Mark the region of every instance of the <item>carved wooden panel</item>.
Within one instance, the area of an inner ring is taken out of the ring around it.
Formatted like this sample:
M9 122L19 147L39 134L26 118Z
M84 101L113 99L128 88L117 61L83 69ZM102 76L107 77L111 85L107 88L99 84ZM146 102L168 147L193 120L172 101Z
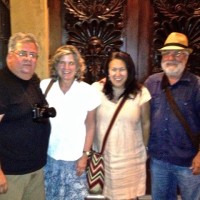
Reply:
M193 48L193 52L190 56L188 63L188 67L190 71L194 72L196 74L200 75L200 0L172 0L174 1L168 0L151 0L154 8L154 21L153 25L154 29L153 35L152 48L151 53L152 51L152 72L156 72L160 71L160 56L156 49L161 48L165 40L169 33L174 32L181 32L187 35L189 40L189 45Z
M10 5L8 4L10 4L9 0L1 0L1 1L9 10Z
M10 15L9 6L9 2L4 0L5 1L0 1L0 68L4 67L5 65L6 56L7 52L7 48L8 40L10 36Z
M78 48L84 58L86 62L87 68L85 79L86 82L91 83L100 79L104 76L104 71L103 67L106 60L109 54L113 51L119 51L121 46L123 45L122 36L123 38L123 32L125 25L126 17L125 12L125 8L127 1L125 0L65 0L65 6L66 10L65 15L65 27L67 34L66 43L74 45Z

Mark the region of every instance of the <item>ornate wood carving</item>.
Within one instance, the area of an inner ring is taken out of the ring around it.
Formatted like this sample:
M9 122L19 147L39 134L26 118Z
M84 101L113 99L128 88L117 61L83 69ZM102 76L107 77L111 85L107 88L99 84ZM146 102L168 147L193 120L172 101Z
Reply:
M9 9L10 9L9 0L1 0L2 2L2 4L3 2L5 6Z
M66 39L66 43L74 45L78 48L84 58L86 62L87 68L85 79L86 82L91 83L100 79L104 76L104 71L103 67L108 55L113 51L119 51L119 50L123 43L122 38L123 33L123 29L125 26L126 17L125 12L126 0L65 0L66 11L65 16L65 28L68 34Z
M189 70L190 70L196 74L200 75L200 29L200 0L172 0L174 1L168 0L151 0L154 8L154 22L153 43L151 52L152 52L151 59L152 57L152 65L153 67L152 72L156 72L160 71L160 56L156 49L161 48L165 40L169 33L174 32L181 32L187 35L189 40L189 45L193 48L193 52L190 56L188 63Z

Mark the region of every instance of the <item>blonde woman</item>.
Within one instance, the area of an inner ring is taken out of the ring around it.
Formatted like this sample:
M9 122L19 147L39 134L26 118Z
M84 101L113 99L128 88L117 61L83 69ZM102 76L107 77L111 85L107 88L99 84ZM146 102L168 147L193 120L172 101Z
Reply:
M82 200L87 194L87 188L85 168L87 163L87 159L93 140L95 128L95 115L97 106L100 104L100 99L98 94L95 89L88 84L82 81L82 79L84 74L85 66L84 62L75 46L70 45L66 45L57 49L57 50L51 60L51 65L54 77L56 79L49 91L47 95L47 100L50 106L55 108L57 112L57 116L50 121L52 126L48 150L48 160L45 169L45 176L46 198L48 200L59 200L63 199L72 200ZM51 80L52 79L46 79L41 82L41 87L44 93Z

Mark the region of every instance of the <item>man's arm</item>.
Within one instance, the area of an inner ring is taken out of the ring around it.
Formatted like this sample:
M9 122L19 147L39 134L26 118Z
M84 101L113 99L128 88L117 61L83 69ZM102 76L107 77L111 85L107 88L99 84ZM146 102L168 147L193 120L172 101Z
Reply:
M0 123L2 119L4 115L5 114L0 114Z
M8 189L8 186L6 178L1 168L1 165L0 167L0 194L6 193ZM2 119L4 115L4 114L1 114L0 117L0 123Z
M200 173L200 148L199 150L194 158L192 162L192 164L191 168L194 175L199 175Z
M6 193L8 189L8 185L7 182L6 177L3 172L1 168L0 169L0 194Z

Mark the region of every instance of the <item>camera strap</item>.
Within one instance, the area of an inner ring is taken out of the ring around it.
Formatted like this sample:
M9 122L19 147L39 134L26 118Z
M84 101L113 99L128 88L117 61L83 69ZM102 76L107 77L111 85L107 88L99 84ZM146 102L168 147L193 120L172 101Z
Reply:
M46 89L44 95L46 99L46 97L53 84L56 80L52 79L51 80L48 85Z

